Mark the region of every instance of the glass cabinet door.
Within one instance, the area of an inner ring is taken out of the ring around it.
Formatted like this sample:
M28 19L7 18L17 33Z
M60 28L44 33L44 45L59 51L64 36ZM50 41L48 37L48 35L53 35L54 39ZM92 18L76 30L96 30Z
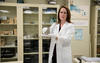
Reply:
M97 28L97 53L96 53L98 58L99 56L100 58L100 10L98 10L98 15Z
M42 33L45 34L49 34L50 32L50 26L57 21L57 7L45 7L47 8L43 8L42 11ZM43 63L48 63L48 54L49 56L48 52L49 54L50 43L51 39L50 41L50 37L42 37L42 52L43 54L42 55ZM45 31L46 31L46 32L45 33Z
M17 22L16 17L17 19L16 7L14 6L0 6L0 63L13 61L17 61L18 57L17 59Z
M23 38L23 43L24 47L23 45L24 51L23 49L24 55L24 63L38 63L39 59L38 60L39 52L38 48L39 44L39 38L38 36L39 32L38 26L39 27L38 21L39 23L38 19L39 21L38 17L39 19L38 14L39 16L38 12L39 14L38 9L39 11L38 7L24 7L23 10L23 34L24 40Z

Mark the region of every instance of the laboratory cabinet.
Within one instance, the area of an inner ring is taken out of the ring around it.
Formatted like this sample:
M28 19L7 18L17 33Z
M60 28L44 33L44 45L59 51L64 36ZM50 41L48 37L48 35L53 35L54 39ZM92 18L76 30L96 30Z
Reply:
M17 10L16 6L0 6L0 62L9 61L17 61L18 59L18 55L17 46L18 48L17 43L18 43L17 40L17 36L18 38L17 33L17 18L16 20L17 16Z
M24 63L47 63L48 61L48 55L50 44L50 38L40 36L42 35L42 28L47 27L49 28L52 23L56 22L57 18L57 14L59 7L59 5L55 5L39 4L26 4L10 3L0 3L0 61L1 63L14 62L21 63L19 62Z
M60 6L61 5L57 5L39 4L31 4L26 3L22 4L16 3L0 3L0 56L0 62L3 63L11 62L24 63L46 63L48 62L48 58L50 43L50 39L49 37L45 37L41 36L42 34L42 29L46 27L49 31L49 27L53 24L52 23L56 22L58 17L57 16L58 10ZM89 20L88 15L87 19L84 19L84 18L81 20L71 19L71 21L75 24L75 21L77 25L78 21L83 22L85 20L86 23L88 23L86 26L77 26L75 25L75 33L82 33L79 35L75 34L72 39L72 54L73 56L78 55L82 55L89 56L90 54L90 45L89 26ZM79 37L81 36L82 38L74 38L78 36ZM70 1L68 4L68 7L70 7L69 5ZM48 31L45 33L49 33ZM84 47L85 46L87 47Z
M92 9L91 24L91 32L92 38L91 36L92 44L92 53L93 51L92 55L96 57L100 57L100 6L93 6Z

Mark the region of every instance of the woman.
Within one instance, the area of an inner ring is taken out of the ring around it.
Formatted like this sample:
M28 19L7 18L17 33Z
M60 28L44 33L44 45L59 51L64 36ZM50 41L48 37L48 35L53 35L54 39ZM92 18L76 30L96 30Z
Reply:
M71 21L70 22L71 16L70 12L68 8L64 6L61 6L61 7L58 12L58 22L53 24L52 25L50 28L50 34L49 34L51 37L51 41L49 53L49 59L48 63L72 63L72 59L71 48L71 39L74 32L74 27Z

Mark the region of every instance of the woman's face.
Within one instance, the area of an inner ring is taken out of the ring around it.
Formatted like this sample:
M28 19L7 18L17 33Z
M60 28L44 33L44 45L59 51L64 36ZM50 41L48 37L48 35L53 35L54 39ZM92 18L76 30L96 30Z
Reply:
M61 8L59 15L60 20L62 21L66 21L67 13L66 9L65 8Z

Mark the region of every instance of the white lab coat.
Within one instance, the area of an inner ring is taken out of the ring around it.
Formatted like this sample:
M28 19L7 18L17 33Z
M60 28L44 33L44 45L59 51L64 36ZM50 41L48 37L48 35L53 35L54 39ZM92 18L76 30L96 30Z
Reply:
M71 46L71 39L74 32L74 27L72 23L70 23L66 22L63 26L59 32L59 24L55 24L57 23L52 24L51 28L50 26L50 31L51 41L49 53L49 58L48 63L52 63L52 59L54 47L55 43L56 45L56 49L57 59L57 63L72 63L72 59ZM58 36L58 40L54 39L57 37L55 36Z

